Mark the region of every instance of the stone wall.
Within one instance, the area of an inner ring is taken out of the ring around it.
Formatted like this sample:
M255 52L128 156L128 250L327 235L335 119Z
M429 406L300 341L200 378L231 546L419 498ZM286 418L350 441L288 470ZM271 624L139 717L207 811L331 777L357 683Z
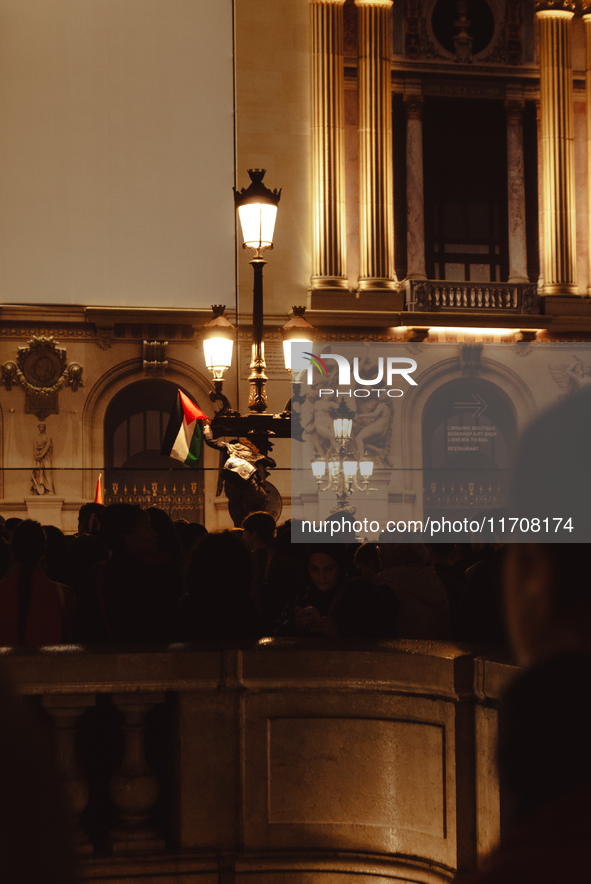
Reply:
M16 689L55 729L62 775L79 820L76 830L83 880L110 881L224 882L229 876L248 884L266 873L273 882L334 884L353 873L368 884L391 880L427 884L450 881L456 869L468 867L497 841L500 829L499 793L494 764L498 694L516 670L508 663L447 643L281 640L263 639L255 647L183 646L145 650L70 647L41 649L35 653L3 649L3 667ZM112 820L110 831L98 836L87 815L100 784L88 774L115 741L110 732L120 734L109 786ZM82 735L77 758L74 754L76 728ZM95 727L102 739L87 742Z

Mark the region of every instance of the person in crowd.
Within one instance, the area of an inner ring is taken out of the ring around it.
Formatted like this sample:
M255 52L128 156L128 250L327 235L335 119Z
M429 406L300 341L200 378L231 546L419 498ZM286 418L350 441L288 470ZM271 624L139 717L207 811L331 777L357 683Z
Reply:
M269 560L266 576L266 581L261 588L262 611L265 634L271 635L277 622L288 605L295 597L302 594L308 582L308 573L306 563L307 546L291 542L291 522L288 521L277 527L273 550Z
M376 543L364 542L356 550L354 556L354 565L362 578L369 581L373 581L381 569L378 546Z
M149 507L147 511L153 528L157 536L155 555L155 560L173 563L180 568L183 560L183 550L172 520L166 511L156 507Z
M272 515L264 511L255 511L247 516L242 522L243 536L244 543L251 552L264 552L266 561L265 564L265 569L273 549L273 542L276 532L276 522Z
M508 644L502 608L502 583L506 552L506 544L499 542L486 544L477 553L482 557L465 571L465 587L463 593L456 601L452 623L452 637L458 641L502 645Z
M99 564L107 561L110 555L108 547L96 536L87 534L79 534L70 538L70 559L72 578L71 585L74 589L76 601L75 605L72 638L73 642L88 643L105 641L107 637L104 628L103 614L99 605L96 588L96 571Z
M271 514L264 511L256 511L248 515L242 522L242 539L251 556L253 582L252 587L253 601L261 614L268 604L267 596L269 591L268 580L268 571L274 552L274 541L276 530L276 522Z
M450 630L450 616L446 590L429 561L428 549L422 543L392 543L384 542L379 544L380 563L382 569L375 579L376 583L390 587L394 594L398 603L395 628L396 636L401 638L435 640L448 638Z
M73 614L73 599L65 593L63 586L48 578L42 568L46 547L46 537L42 526L34 520L23 520L15 529L11 546L14 563L0 583L0 644L36 646L61 643L69 638Z
M155 563L153 559L157 538L148 513L139 506L124 503L107 506L105 517L111 555L107 561L99 563L90 576L92 584L87 590L94 602L95 617L86 625L93 633L82 640L88 641L109 641L125 643L155 643L168 641L178 582L178 572L167 563Z
M11 538L18 524L24 520L17 517L11 517L6 520L4 527L8 533Z
M183 554L185 561L193 545L207 533L205 526L196 522L189 522L183 519L174 521L174 527L182 547Z
M5 576L10 565L11 554L10 543L10 537L7 532L5 533L0 533L0 580Z
M589 538L590 529L591 465L587 451L591 427L591 393L587 392L572 396L540 417L522 437L513 486L513 513L519 517L572 518L573 534L585 542L570 543L566 531L559 543L513 543L507 548L504 583L504 609L510 642L523 671L514 679L505 695L500 709L499 774L508 816L499 848L483 861L479 871L465 879L474 884L580 884L589 880L589 832L591 828L591 756L589 752L587 696L591 677L591 596Z
M61 530L52 525L45 525L43 528L46 538L45 563L45 572L49 578L71 588L73 579L70 555L67 538Z
M504 509L492 509L474 516L479 523L485 515L486 526L485 531L472 536L471 549L474 563L465 570L465 590L455 605L452 623L452 638L458 641L503 645L508 644L504 621L502 603L502 587L504 566L507 549L503 538L490 530L489 520L498 525L501 519L507 520L508 512Z
M472 557L470 545L461 543L427 543L426 546L429 552L430 562L446 590L452 623L452 637L455 612L464 593L466 585L466 571L472 564Z
M251 597L252 575L250 555L241 538L229 531L205 534L192 548L185 578L185 593L180 600L175 623L174 638L178 641L209 641L257 639L263 635L258 613Z
M308 581L304 590L284 612L276 629L277 635L330 636L384 638L393 636L393 625L387 617L387 606L380 589L370 582L358 578L348 579L346 575L345 552L340 544L310 545L307 560Z
M101 528L102 518L107 508L102 504L94 502L89 502L82 505L79 510L78 519L78 535L86 535L99 536L101 532Z

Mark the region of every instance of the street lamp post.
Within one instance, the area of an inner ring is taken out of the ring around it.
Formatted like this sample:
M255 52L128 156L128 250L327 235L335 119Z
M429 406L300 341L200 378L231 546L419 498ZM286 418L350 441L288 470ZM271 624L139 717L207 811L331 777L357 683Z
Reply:
M263 309L263 268L266 263L263 256L264 251L273 248L273 235L281 190L271 190L263 184L265 169L252 169L247 171L251 179L251 184L240 191L235 191L235 203L240 219L243 236L243 248L248 248L252 250L251 264L254 272L253 297L253 339L249 381L250 389L248 408L255 413L265 413L268 403L266 392L266 365L264 356L263 329L264 314Z
M215 439L224 436L248 437L264 455L272 450L274 438L289 438L291 434L291 413L289 404L280 415L267 412L268 402L266 388L267 379L263 335L264 318L263 297L263 268L265 264L264 253L273 247L273 235L281 191L268 189L263 183L264 169L252 169L247 172L251 180L249 187L234 191L236 208L239 216L243 239L243 247L252 250L251 264L254 272L251 359L250 363L248 413L242 414L233 410L227 397L223 392L223 373L231 365L232 349L231 342L235 336L235 329L225 317L221 306L213 306L214 317L204 326L204 351L207 367L211 372L214 389L210 395L212 401L221 403L210 426ZM312 326L303 317L304 307L293 308L293 316L283 328L285 368L290 372L291 340L311 341Z

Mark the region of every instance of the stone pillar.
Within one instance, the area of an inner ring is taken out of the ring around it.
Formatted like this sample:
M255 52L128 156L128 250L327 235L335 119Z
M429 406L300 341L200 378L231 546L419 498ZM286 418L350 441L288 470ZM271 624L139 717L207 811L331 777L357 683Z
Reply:
M525 103L522 99L510 98L505 101L507 125L507 160L508 182L508 222L509 244L509 271L508 282L518 284L528 283L527 262L526 212L524 172L523 130L523 114Z
M80 817L88 802L89 796L88 785L78 766L76 752L76 728L77 720L87 708L95 705L94 695L78 694L67 694L65 695L45 695L42 700L42 705L52 719L53 723L57 763L61 781L66 797L74 845L76 852L83 855L92 855L93 847L81 826Z
M345 127L344 102L343 11L344 0L311 0L312 60L312 149L313 213L313 257L311 289L332 289L349 290L346 274L345 175L344 131Z
M587 183L588 187L588 218L587 222L588 226L587 239L590 244L589 251L589 270L587 291L587 295L591 297L591 0L583 0L583 20L585 24L586 40L586 108L587 130L587 171L588 179Z
M390 20L392 0L354 0L359 9L359 43L358 54L360 197L360 269L359 292L394 291L398 288L394 264L393 167L390 32Z
M570 0L537 0L536 5L540 39L540 76L543 195L542 211L544 228L543 276L544 282L543 295L577 295L576 272L576 245L573 96L570 38L570 21L574 15L575 3Z
M407 125L406 154L406 171L407 227L407 279L427 279L425 255L424 226L423 146L422 141L422 120L423 98L421 94L409 93L404 96Z
M146 725L144 716L156 705L165 701L164 693L113 694L113 704L123 713L124 757L120 768L109 784L110 796L119 813L120 824L108 834L108 842L114 855L163 852L166 844L150 823L150 816L159 796L159 784L156 776L151 774L146 761L144 741Z

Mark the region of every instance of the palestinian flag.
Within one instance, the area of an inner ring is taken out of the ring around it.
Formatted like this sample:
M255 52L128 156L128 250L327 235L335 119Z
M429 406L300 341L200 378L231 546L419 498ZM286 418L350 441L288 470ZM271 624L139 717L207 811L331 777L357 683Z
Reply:
M197 468L202 446L203 427L202 422L207 417L182 391L178 389L176 402L165 433L161 453L183 462L193 468Z

